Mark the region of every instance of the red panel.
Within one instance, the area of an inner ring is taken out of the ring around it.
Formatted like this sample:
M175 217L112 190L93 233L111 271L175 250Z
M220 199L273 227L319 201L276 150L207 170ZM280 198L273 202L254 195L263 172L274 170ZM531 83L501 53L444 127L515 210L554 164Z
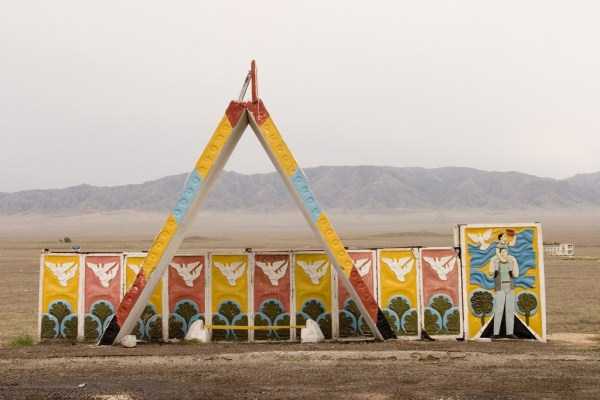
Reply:
M422 249L421 255L422 261L423 303L427 305L432 295L437 294L446 294L451 298L454 305L458 305L460 293L459 290L460 279L459 272L460 266L458 260L457 252L451 248L446 249ZM454 263L451 271L444 275L443 269L440 273L434 269L427 260L431 259L439 261L444 257L454 257L443 267L446 268L452 263Z
M186 300L191 300L195 302L199 309L200 314L205 312L205 279L206 257L202 255L194 256L177 256L173 258L168 270L168 283L169 313L175 312L175 306L179 301Z
M254 284L254 311L258 312L261 304L268 299L276 299L283 305L285 312L290 312L290 281L291 261L289 255L263 254L255 254ZM262 263L269 273L265 273L264 269L260 267ZM280 264L278 271L274 268Z
M85 256L85 264L86 268L85 275L85 313L91 313L90 307L98 301L102 300L111 303L115 309L119 306L121 291L121 274L122 264L120 255L107 255L91 256Z

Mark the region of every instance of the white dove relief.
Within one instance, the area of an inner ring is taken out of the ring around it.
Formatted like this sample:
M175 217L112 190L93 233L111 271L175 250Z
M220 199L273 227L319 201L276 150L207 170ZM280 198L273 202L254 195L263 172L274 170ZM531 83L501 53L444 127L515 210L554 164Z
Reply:
M118 271L118 262L106 263L94 263L88 262L87 267L93 271L96 276L99 280L102 287L107 288L109 287L110 283L115 277Z
M414 265L415 259L410 256L404 257L398 259L388 258L381 258L384 262L394 273L396 277L399 281L404 282L406 276L412 269Z
M371 269L372 261L371 257L367 257L367 258L358 259L354 261L354 265L357 269L359 273L360 276L363 277L367 275Z
M307 261L297 260L298 263L309 277L312 283L316 285L319 284L320 280L326 273L328 269L327 267L329 263L327 260L307 262Z
M176 270L180 277L184 280L185 284L189 287L193 287L194 281L200 276L203 266L201 262L186 263L188 264L180 263L171 263L170 265Z
M77 267L75 263L71 262L59 264L56 263L46 262L47 267L51 270L58 280L61 286L66 287L69 280L73 278L77 271Z
M141 263L139 264L128 264L128 266L132 271L135 275L136 276L138 275L140 270L141 270L142 265Z
M437 274L440 280L447 280L447 276L454 268L456 264L456 256L453 255L436 258L438 257L429 257L423 256L424 259Z
M492 237L492 231L493 230L489 229L485 231L482 234L472 233L467 234L467 235L471 241L475 242L475 243L479 248L479 249L483 251L490 247L490 240Z
M237 279L241 277L245 270L244 265L245 267L245 262L238 262L226 263L214 262L214 264L227 279L229 284L232 286L235 286Z
M288 264L288 259L276 261L270 262L264 262L256 261L256 265L265 273L273 286L278 286L278 282L285 274L287 270Z

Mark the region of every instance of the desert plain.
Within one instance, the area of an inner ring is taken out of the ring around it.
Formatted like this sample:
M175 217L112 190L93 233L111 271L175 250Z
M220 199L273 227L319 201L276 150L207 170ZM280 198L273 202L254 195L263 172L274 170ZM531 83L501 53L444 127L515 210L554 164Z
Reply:
M545 262L549 342L507 341L488 343L452 341L331 342L313 345L293 343L259 344L254 343L168 344L145 344L133 349L66 343L14 346L15 338L36 335L40 251L45 248L61 251L76 243L84 251L131 251L147 249L165 217L161 214L132 212L74 215L0 217L0 305L0 399L85 398L93 399L184 398L212 398L443 399L600 399L600 218L600 211L583 211L439 212L400 210L378 214L333 212L332 219L346 245L352 247L451 246L453 223L542 221L545 241L570 241L576 243L576 258L546 257ZM199 214L181 250L247 248L319 248L299 213L247 214L211 212ZM73 240L72 245L58 242L65 235Z

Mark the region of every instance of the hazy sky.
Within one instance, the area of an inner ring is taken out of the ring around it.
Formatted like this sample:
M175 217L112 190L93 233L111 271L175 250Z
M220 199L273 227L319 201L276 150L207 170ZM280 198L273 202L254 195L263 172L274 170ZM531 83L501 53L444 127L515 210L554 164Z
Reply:
M514 170L556 178L600 170L600 7L596 1L300 1L144 1L3 1L0 10L0 192L36 188L62 187L82 183L109 185L139 182L190 170L232 97L237 97L251 57L258 61L261 96L302 166L357 164L436 167L466 166L489 170ZM249 129L226 168L247 173L273 170Z

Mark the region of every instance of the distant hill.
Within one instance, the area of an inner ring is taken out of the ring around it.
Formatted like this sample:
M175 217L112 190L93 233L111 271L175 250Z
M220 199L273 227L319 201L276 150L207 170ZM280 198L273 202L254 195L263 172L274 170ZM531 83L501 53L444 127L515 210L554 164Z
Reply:
M381 210L402 208L417 209L487 209L494 210L538 208L575 208L600 206L600 173L582 174L561 180L538 177L516 172L491 172L468 168L449 167L432 169L367 166L309 167L305 172L318 199L325 209L364 210ZM23 191L12 193L0 193L0 215L21 214L83 213L101 211L132 210L163 211L172 208L187 175L181 174L137 184L107 187L82 185L61 189ZM248 210L259 211L286 210L293 207L293 203L277 173L245 175L233 172L224 172L208 197L205 208L216 210Z

